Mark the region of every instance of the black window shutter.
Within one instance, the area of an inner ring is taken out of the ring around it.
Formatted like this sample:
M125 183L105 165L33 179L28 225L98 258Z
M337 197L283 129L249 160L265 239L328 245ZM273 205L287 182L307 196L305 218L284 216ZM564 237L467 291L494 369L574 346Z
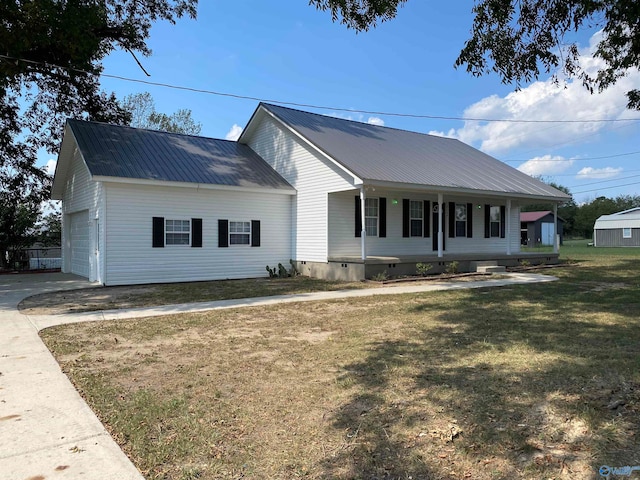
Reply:
M430 201L425 200L423 206L423 237L430 237L430 224L431 212Z
M386 198L382 197L379 200L379 238L386 238L386 215L387 211L386 204Z
M454 202L449 202L449 238L455 238L456 230L456 223L455 225L456 220L455 215L456 211Z
M473 236L473 209L472 211L473 206L471 203L467 203L467 238L472 238Z
M485 203L484 208L484 237L486 238L490 238L491 234L491 227L490 223L491 219L490 215L491 205Z
M506 207L504 206L500 206L500 221L501 219L500 234L501 238L505 238L506 234L506 229L505 231L506 223L505 219L506 215Z
M193 218L191 219L192 231L192 238L191 247L202 247L202 225L203 227L202 219Z
M261 239L260 238L260 221L258 220L252 220L251 223L251 246L254 247L259 247Z
M403 199L403 237L410 237L410 199Z
M218 219L218 247L228 247L228 220Z
M152 217L152 247L155 248L164 247L164 242L165 226L164 217Z
M362 228L361 205L361 200L359 196L355 196L355 237L361 237Z

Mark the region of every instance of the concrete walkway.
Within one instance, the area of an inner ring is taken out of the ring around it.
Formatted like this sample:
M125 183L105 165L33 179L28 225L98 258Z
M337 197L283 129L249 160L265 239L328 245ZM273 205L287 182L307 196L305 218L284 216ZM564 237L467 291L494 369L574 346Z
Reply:
M33 274L29 275L0 275L0 480L84 479L89 480L143 480L142 476L124 454L77 392L38 336L37 328L15 308L22 299L33 294L59 290L85 288L89 285L86 279L66 274Z
M76 322L134 318L211 310L296 302L329 300L376 295L385 295L493 287L554 281L556 277L534 274L512 273L505 278L462 282L417 284L402 284L371 289L347 290L207 302L51 316L24 316L15 309L18 303L28 296L49 291L83 288L89 286L86 280L76 276L63 274L9 275L0 276L0 480L41 480L50 479L123 480L143 478L117 445L62 372L57 363L40 339L37 332L45 327Z

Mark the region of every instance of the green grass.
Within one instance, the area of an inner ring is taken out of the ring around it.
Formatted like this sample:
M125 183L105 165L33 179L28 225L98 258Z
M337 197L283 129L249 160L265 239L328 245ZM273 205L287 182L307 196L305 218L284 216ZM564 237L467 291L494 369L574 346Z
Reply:
M488 289L353 299L58 327L44 331L42 336L66 372L126 452L149 479L279 478L340 479L432 479L596 478L599 465L640 465L640 249L599 249L571 243L560 251L574 265L550 271L560 278L559 282Z

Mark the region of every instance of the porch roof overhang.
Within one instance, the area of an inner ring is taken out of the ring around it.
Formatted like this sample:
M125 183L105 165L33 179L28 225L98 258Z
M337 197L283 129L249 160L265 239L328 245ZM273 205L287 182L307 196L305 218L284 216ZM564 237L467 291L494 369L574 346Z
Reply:
M358 188L370 186L398 190L404 190L427 193L426 192L438 194L461 195L478 198L497 197L508 199L529 200L536 202L562 203L570 199L568 196L556 196L529 194L515 191L511 192L506 191L486 190L482 190L460 187L453 187L433 185L395 182L380 180L375 180L363 179L361 183L356 183L354 187Z

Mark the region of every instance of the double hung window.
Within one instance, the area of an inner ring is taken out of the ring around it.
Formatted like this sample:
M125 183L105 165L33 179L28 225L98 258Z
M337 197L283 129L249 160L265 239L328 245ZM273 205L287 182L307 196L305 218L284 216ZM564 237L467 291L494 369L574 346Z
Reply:
M229 245L250 245L251 227L251 222L245 221L229 221Z
M165 245L191 245L190 235L191 237L191 224L190 220L179 220L165 219Z
M365 198L365 224L366 236L371 237L378 236L379 210L379 198Z
M416 201L410 200L410 237L419 237L423 236L423 201Z

